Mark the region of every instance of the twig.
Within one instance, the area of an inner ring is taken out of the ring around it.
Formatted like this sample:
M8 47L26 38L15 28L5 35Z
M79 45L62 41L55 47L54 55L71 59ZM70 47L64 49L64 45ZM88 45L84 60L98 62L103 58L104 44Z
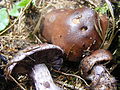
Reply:
M40 24L41 24L42 16L42 14L37 23L37 24L34 29L32 33L32 34L36 34L38 32Z
M2 68L7 66L5 65L0 65L1 68L2 66Z
M119 65L115 64L117 65L113 65L110 69L110 71L109 69L110 73Z
M42 42L34 33L35 38L37 39L40 44L42 44Z
M100 30L96 24L97 23L94 23L95 27L96 30L101 39L103 40L103 38ZM98 22L99 22L99 21L98 20Z
M18 83L13 76L9 75L10 78L23 90L26 90L23 86Z
M21 32L22 29L21 24L23 15L22 14L19 18L17 26L18 32ZM19 12L22 12L22 8L21 11ZM24 12L23 13L24 15Z
M115 27L115 21L114 12L111 4L110 1L106 0L105 0L108 5L108 6L110 10L111 15L113 20L112 23L113 21L112 33L110 40L110 45L112 41L115 36L114 37Z
M61 85L63 85L63 88L65 85L65 87L75 90L79 90L80 88L81 87L77 87L73 85L67 84L61 81L54 81L57 83ZM81 89L83 90L83 88Z
M109 40L108 39L108 43L106 47L105 48L105 49L109 48L110 44L111 45L113 38L114 40L115 34L114 36L115 28L115 21L114 12L111 4L109 0L105 0L105 1L107 4L110 11L111 17L112 15L112 21L113 19L112 24L113 24L112 28L112 32ZM108 30L109 30L109 29L108 28Z
M85 80L81 77L77 75L64 73L65 72L58 71L53 69L53 71L64 75L69 76L75 77L80 79L89 87L90 87Z

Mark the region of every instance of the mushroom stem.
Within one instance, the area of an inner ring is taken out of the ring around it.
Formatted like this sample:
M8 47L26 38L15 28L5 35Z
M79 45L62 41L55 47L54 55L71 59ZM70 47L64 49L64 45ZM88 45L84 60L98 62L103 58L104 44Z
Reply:
M30 75L33 79L35 84L36 90L62 90L64 89L57 87L59 86L54 85L56 84L54 83L50 73L46 65L44 64L39 64L35 65L32 69L32 73Z
M116 81L114 77L109 74L109 73L104 66L100 65L96 65L96 67L95 65L91 73L87 78L88 80L89 78L92 82L91 85L91 89L94 90L116 90Z

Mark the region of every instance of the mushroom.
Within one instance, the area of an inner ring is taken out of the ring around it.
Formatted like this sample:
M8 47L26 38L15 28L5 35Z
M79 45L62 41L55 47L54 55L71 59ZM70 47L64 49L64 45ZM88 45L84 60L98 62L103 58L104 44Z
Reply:
M62 58L64 53L62 49L58 46L50 44L39 44L41 45L36 45L30 46L27 48L18 52L18 53L10 62L9 64L8 62L8 66L5 71L6 75L9 77L10 74L14 75L15 73L17 74L21 73L30 75L32 78L36 87L36 90L59 90L60 88L55 85L49 72L46 66L42 64L46 64L49 68L51 67L55 69L59 70L62 64L63 60Z
M104 15L100 17L100 24L105 26L101 26L102 30L102 37L100 37L100 36L96 30L96 25L98 28L98 17L97 13L93 10L89 8L85 7L84 7L73 10L71 9L57 9L50 12L46 15L44 20L41 32L41 35L48 41L46 42L52 43L59 46L64 50L69 61L75 61L73 62L80 61L80 57L81 59L84 51L90 49L88 50L93 51L99 48L105 35L105 33L107 29L107 18L104 18L107 16L104 16Z
M83 73L82 73L84 78L91 80L91 85L90 89L93 90L116 90L116 81L114 77L110 75L109 71L107 71L107 69L102 65L97 64L104 61L108 61L113 59L111 58L113 58L111 53L107 50L101 49L98 50L94 51L91 55L86 57L81 61L80 65L80 69L81 69ZM91 73L89 76L88 74L91 72Z
M116 90L116 82L115 78L111 75L109 73L103 65L96 65L95 67L94 65L94 69L93 67L91 74L86 78L92 81L91 84L91 89L94 90Z
M111 58L113 58L111 53L107 50L101 49L94 51L91 55L86 57L82 60L80 64L80 68L83 72L84 76L87 76L88 75L88 71L90 71L96 63L104 61L108 61L113 59Z
M59 86L54 85L56 84L54 83L50 73L46 65L44 64L37 64L39 65L35 65L32 69L32 73L30 75L33 79L35 83L36 90L62 90L64 89L57 87Z

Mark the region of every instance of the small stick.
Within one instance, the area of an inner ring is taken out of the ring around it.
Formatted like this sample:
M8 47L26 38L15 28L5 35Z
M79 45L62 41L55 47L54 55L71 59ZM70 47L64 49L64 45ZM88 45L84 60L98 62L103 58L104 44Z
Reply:
M15 78L13 76L9 75L10 78L19 86L22 90L26 90L23 86L18 83L16 79L15 81Z
M53 69L53 71L64 75L69 76L75 77L80 79L89 87L90 87L88 83L87 85L87 82L81 77L77 75L64 73L65 72L58 71Z
M40 24L41 24L42 16L42 14L38 21L32 33L32 34L36 34L38 32Z
M63 88L65 85L65 87L75 90L79 90L80 88L81 87L77 87L73 85L67 84L61 81L54 81L57 83L61 85L63 85ZM82 90L83 90L83 89L82 88Z
M40 44L42 44L42 41L34 34L35 37Z

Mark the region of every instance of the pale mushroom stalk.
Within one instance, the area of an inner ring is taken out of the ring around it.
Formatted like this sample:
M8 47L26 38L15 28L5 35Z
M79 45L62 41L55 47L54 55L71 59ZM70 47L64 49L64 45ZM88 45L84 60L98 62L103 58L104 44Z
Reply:
M35 84L36 90L62 90L64 89L57 87L59 86L54 85L56 84L54 83L50 73L46 65L44 64L39 64L37 65L36 65L32 68L32 72L30 76L33 78Z
M115 78L111 75L110 74L107 70L103 65L98 65L94 66L94 67L91 73L87 78L88 79L92 81L91 85L91 89L94 90L116 90L116 82Z

